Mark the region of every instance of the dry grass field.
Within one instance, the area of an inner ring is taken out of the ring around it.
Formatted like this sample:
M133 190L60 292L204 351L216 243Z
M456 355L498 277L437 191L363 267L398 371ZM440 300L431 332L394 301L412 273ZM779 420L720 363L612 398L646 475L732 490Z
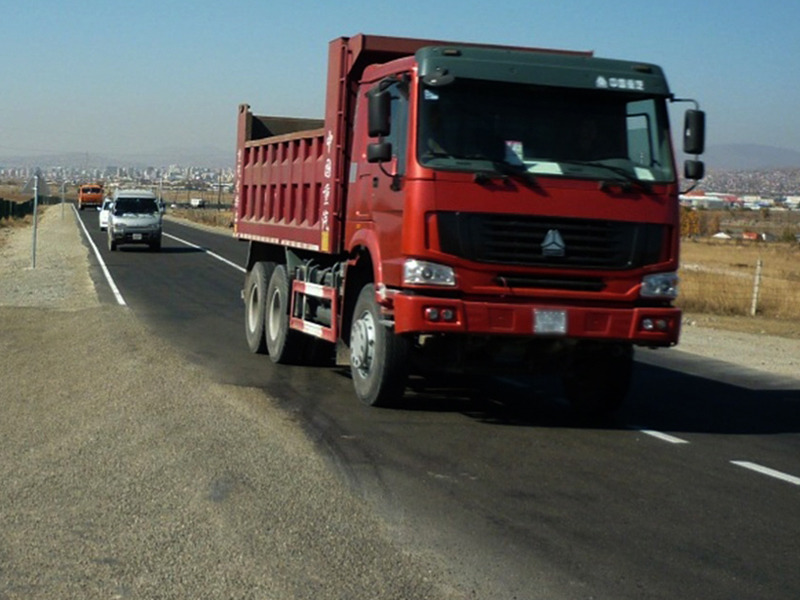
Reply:
M226 208L221 209L211 208L201 208L197 209L180 207L178 208L168 208L168 214L175 218L188 220L197 223L223 229L233 229L233 210Z
M701 239L684 241L681 249L680 294L678 305L688 314L703 324L716 323L720 326L752 332L763 332L800 338L800 244ZM759 260L761 268L757 278Z

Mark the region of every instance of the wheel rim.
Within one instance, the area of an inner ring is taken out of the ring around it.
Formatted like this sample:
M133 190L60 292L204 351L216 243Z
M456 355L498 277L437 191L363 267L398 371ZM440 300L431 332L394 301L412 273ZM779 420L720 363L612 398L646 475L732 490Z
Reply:
M277 339L281 328L282 309L281 296L280 291L276 289L271 296L267 313L268 325L268 332L269 338L273 341Z
M372 314L368 312L364 312L353 324L351 336L351 362L353 367L357 370L360 375L365 376L369 371L373 362L376 339L376 327Z
M249 331L255 331L258 321L258 311L259 299L258 286L256 285L252 285L248 299L248 310L247 315Z

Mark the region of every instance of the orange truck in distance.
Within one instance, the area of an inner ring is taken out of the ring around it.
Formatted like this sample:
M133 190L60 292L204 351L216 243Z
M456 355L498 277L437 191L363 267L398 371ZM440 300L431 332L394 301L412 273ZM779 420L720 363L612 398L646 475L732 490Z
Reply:
M104 196L104 192L102 184L98 183L87 183L79 186L78 197L78 207L80 211L87 207L100 207L102 204Z

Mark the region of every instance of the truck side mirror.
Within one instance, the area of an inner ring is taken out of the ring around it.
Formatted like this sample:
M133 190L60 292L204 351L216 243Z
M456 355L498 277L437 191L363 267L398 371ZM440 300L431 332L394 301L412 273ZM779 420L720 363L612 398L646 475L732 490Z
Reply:
M704 165L703 161L695 160L686 160L684 163L684 175L686 179L698 181L704 177Z
M704 153L705 139L705 112L697 109L690 109L685 112L684 128L683 149L686 154L691 154L698 155Z
M380 142L376 143L371 143L367 145L367 161L370 163L382 163L391 161L392 157L392 144L389 142Z
M368 95L368 133L370 137L376 137L387 136L390 132L391 96L389 92L378 88L370 91Z

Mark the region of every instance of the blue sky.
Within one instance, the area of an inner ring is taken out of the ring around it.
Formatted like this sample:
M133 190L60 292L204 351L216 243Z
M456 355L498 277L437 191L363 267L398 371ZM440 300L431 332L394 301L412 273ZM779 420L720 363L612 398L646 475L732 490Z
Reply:
M101 0L0 0L0 157L72 152L121 156L160 155L173 148L234 150L237 105L247 101L258 114L322 117L327 44L333 38L363 33L596 51L597 56L654 62L664 67L673 92L680 97L695 97L708 113L708 144L753 143L800 150L800 2L726 0L651 2L620 0L505 0L501 2L410 0L398 2L277 0L146 0L127 2Z

